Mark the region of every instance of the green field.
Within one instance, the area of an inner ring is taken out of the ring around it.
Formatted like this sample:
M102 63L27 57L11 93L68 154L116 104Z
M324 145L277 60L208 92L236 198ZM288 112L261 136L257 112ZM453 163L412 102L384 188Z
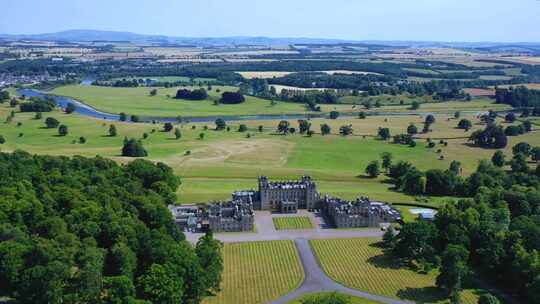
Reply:
M293 241L266 241L261 242L235 243L225 244L223 249L224 265L223 279L221 285L221 291L214 297L205 298L203 304L235 304L239 303L262 304L278 298L292 291L300 285L303 280L303 270Z
M341 294L337 294L342 297L344 297L348 302L346 303L351 304L378 304L381 302L377 302L365 299L364 298L354 297L347 295ZM291 304L301 304L305 302L303 301L315 301L319 300L322 296L330 295L333 293L316 293L318 294L313 294L305 296L299 299L298 299L288 303Z
M386 178L382 175L376 179L364 178L363 171L368 162L379 158L382 152L391 152L394 156L394 161L407 160L422 169L437 168L446 169L453 159L461 161L465 175L473 173L479 159L489 159L494 151L467 146L466 137L473 131L484 126L476 124L468 133L455 128L458 120L439 115L431 133L419 136L424 138L451 137L462 138L449 141L448 147L437 143L436 149L428 149L422 139L415 149L371 138L379 127L388 127L392 134L404 133L410 122L421 128L423 116L397 116L393 117L375 116L364 119L345 117L334 120L326 119L311 119L312 129L318 133L320 124L326 123L331 126L333 135L308 137L297 134L284 136L274 134L278 121L243 121L248 126L251 137L247 138L246 133L237 132L239 122L229 122L232 131L213 131L213 123L175 125L182 131L182 138L176 141L172 133L161 132L161 125L114 122L118 130L118 137L108 137L108 130L110 122L81 116L77 114L68 115L57 110L50 113L44 113L41 120L33 119L35 113L17 113L10 124L2 124L0 134L6 138L6 143L0 146L3 152L20 149L39 154L95 156L99 155L123 162L131 159L119 157L124 136L142 139L144 132L150 136L142 141L149 154L148 160L167 162L182 179L182 185L178 188L179 203L205 202L215 199L228 199L233 190L256 188L256 176L266 175L273 179L295 179L306 174L313 176L321 192L350 199L365 195L375 199L398 203L418 201L416 198L391 190L392 185L384 182ZM57 129L44 129L44 119L50 115L69 127L69 134L64 137L57 136ZM540 139L534 132L516 137L511 137L506 153L511 153L511 146L520 141L527 141L534 145L540 145ZM355 136L343 137L336 134L340 125L352 124ZM0 121L4 120L13 109L6 103L0 105ZM426 198L430 205L439 205L442 198ZM84 145L77 142L82 135L88 140ZM204 140L198 140L200 132L205 134ZM258 126L263 126L264 132L257 132ZM297 121L291 120L291 125L297 127ZM206 132L203 128L204 124L210 128ZM477 118L470 116L471 120L476 123ZM444 161L438 158L444 154ZM440 148L442 153L435 153Z
M137 80L142 79L144 80L149 79L156 80L160 82L181 82L179 81L186 82L192 81L195 82L206 82L215 81L215 79L213 78L194 78L179 76L161 76L157 77L153 76L143 76L139 77L125 77L115 78L111 80L124 80L122 79L130 80L135 79Z
M376 244L381 240L375 239L364 238L356 239L310 240L311 245L325 272L336 281L352 288L388 297L420 303L445 303L449 302L435 285L436 271L432 271L428 274L422 274L399 265L395 260L384 255L383 250ZM467 289L462 294L462 300L464 304L476 304L481 290Z
M155 97L149 95L151 88L142 87L134 88L123 88L73 85L60 87L50 91L54 94L72 97L104 112L117 113L123 112L136 115L165 117L188 116L237 115L262 114L303 113L307 110L302 104L279 102L272 106L270 101L254 97L246 96L246 102L236 105L214 105L214 100L218 100L224 91L238 91L236 87L224 87L216 86L209 92L209 99L201 101L178 100L167 96L174 97L179 87L173 88L157 88L158 93ZM186 87L191 89L199 87Z
M305 216L295 216L293 217L274 217L273 220L274 225L277 230L285 230L306 229L314 229L313 224L310 218Z

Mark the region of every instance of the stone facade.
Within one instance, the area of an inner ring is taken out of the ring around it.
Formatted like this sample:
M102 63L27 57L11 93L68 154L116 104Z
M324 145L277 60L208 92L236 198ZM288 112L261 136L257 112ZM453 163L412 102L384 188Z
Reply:
M321 201L325 215L330 222L337 228L377 227L382 223L389 223L401 220L401 215L398 210L385 203L379 202L372 202L367 198L360 198L355 201L347 201L336 198L325 196Z
M259 201L254 204L254 209L259 210L274 210L278 211L282 209L282 202L297 202L297 209L313 209L318 208L319 196L316 185L309 176L302 177L301 180L295 181L270 182L267 177L262 176L258 178L259 194Z
M241 201L231 201L229 202L224 202L211 204L208 208L208 228L214 232L228 232L253 231L254 219L253 205L250 203L245 203Z

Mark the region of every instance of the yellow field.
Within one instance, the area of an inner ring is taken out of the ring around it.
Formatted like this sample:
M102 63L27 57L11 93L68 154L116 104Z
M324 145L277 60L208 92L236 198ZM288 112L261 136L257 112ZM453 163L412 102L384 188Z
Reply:
M290 74L293 72L273 71L246 71L242 72L236 72L239 74L243 77L247 79L259 78L262 79L278 77L282 77Z
M298 287L303 280L303 270L293 241L266 241L261 242L237 243L225 244L223 249L224 265L223 279L221 285L222 290L214 297L206 298L202 304L228 304L247 303L252 304L267 303L284 295Z
M336 281L352 288L376 294L403 300L413 301L419 303L449 303L435 285L436 271L426 274L421 274L400 266L393 260L384 255L382 249L377 246L378 239L356 239L312 240L310 242L325 272ZM464 304L476 304L478 300L477 290L466 289L462 294L462 300Z

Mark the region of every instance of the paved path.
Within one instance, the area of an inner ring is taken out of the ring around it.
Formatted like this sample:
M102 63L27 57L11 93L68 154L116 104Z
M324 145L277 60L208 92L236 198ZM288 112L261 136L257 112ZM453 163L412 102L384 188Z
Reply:
M307 239L296 239L295 243L300 256L305 275L304 281L299 288L277 300L272 302L272 304L284 304L308 294L320 292L330 292L334 291L383 303L394 304L408 304L413 302L407 302L380 296L348 288L342 285L337 283L327 276L321 268L311 248Z
M312 239L325 239L348 238L371 237L381 237L384 233L381 229L377 228L347 229L332 229L326 226L320 216L314 214L301 209L298 214L288 215L271 214L270 212L258 211L255 214L255 218L256 232L222 233L213 234L215 238L225 243L248 242L258 241L281 240ZM313 229L299 230L276 230L271 217L281 217L283 216L306 216L310 217L315 226ZM194 243L205 234L200 233L196 233L186 232L185 234L188 241Z

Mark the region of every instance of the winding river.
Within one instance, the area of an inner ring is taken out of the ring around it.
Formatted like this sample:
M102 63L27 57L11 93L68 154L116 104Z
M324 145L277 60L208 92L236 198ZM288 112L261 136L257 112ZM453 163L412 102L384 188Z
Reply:
M82 115L104 120L119 121L120 119L118 114L104 112L94 108L91 106L70 97L54 95L34 89L23 88L17 90L17 94L29 97L48 97L54 99L58 106L65 108L70 102L76 106L75 112ZM236 121L249 120L253 121L262 120L291 120L317 118L328 118L329 113L310 113L308 114L268 114L236 115L206 116L203 117L182 116L182 122L214 122L216 119L221 118L227 121ZM444 115L451 114L454 112L420 113L415 111L389 112L382 111L380 112L370 112L369 115L374 116L422 116L430 114L437 115ZM161 123L170 122L177 122L177 117L161 117L145 116L141 115L140 118L142 122L151 122L153 121ZM478 115L486 113L486 111L461 111L463 114ZM357 113L341 113L341 116L345 116L354 117L358 115ZM84 80L80 85L91 85L92 80Z

